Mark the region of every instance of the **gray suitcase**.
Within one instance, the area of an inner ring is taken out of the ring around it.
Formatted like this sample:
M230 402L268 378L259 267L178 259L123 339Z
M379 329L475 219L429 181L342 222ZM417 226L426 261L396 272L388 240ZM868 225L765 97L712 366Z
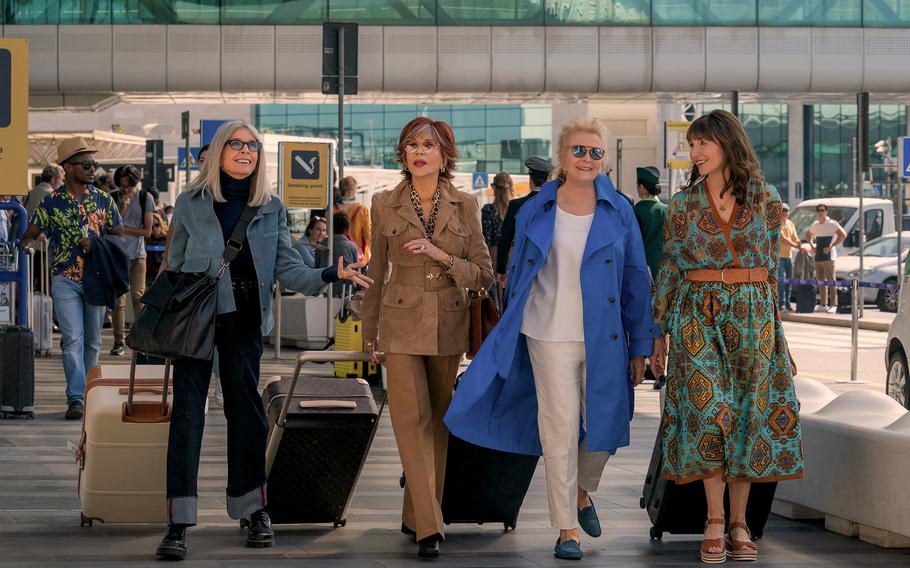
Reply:
M29 305L30 311L30 321L33 333L35 355L49 357L52 346L53 320L53 304L49 288L50 280L48 268L49 261L46 243L42 243L42 259L41 266L37 267L40 272L40 289L33 292ZM33 257L29 257L30 275L34 273ZM35 278L30 278L31 283L35 282Z

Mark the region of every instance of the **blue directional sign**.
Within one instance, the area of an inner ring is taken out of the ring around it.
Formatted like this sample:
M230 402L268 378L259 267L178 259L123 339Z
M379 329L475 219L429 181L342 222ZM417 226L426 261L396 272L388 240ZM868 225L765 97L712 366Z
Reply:
M905 179L910 178L910 137L901 137L900 155L901 157L901 177Z
M200 120L200 147L210 143L218 128L223 124L230 121L226 119L224 120Z
M193 147L189 149L191 153L190 168L192 170L197 170L198 168L199 147ZM186 149L183 147L177 147L178 155L178 169L183 170L186 168Z
M472 188L475 190L485 190L488 186L488 174L485 172L476 172L472 174Z

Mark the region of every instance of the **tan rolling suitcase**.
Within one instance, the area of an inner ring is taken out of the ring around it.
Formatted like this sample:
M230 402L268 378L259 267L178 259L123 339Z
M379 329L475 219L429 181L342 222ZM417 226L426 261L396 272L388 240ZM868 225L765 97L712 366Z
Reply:
M130 365L104 365L90 370L85 394L83 431L76 455L79 471L78 491L82 508L82 526L91 526L95 520L107 523L166 523L166 462L169 427L172 409L169 377L170 365L136 365L135 352Z

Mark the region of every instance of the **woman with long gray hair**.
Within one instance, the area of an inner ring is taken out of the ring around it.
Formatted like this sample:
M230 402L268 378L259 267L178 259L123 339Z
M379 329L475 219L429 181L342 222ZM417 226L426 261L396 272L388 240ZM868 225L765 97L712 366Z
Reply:
M242 248L218 282L215 345L219 354L220 377L224 398L224 411L228 426L228 484L226 490L227 510L232 519L250 518L250 526L246 542L249 547L272 547L274 539L266 509L265 449L268 427L258 387L263 338L273 328L272 293L277 279L284 287L315 296L329 283L344 279L368 288L371 280L358 273L359 264L316 269L307 267L290 242L285 208L279 198L270 192L262 154L262 138L255 128L244 120L222 124L212 140L206 162L188 190L175 201L167 270L179 272L206 272L213 277L218 275L226 242L247 206L258 208L248 226ZM197 479L204 424L204 413L213 361L186 358L174 361L174 397L167 458L167 500L168 532L156 550L160 559L180 559L186 555L186 528L197 523Z

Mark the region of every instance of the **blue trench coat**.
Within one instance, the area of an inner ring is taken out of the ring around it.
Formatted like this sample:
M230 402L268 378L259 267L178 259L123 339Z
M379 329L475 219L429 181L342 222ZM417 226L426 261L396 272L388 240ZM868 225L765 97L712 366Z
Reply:
M615 189L608 177L601 175L596 178L597 205L582 261L581 278L587 370L587 431L582 433L587 439L587 450L615 452L617 448L628 445L634 402L629 373L629 357L650 355L660 328L653 324L649 274L640 233L631 205ZM516 239L510 263L507 289L508 307L461 379L445 418L448 428L454 435L477 445L511 452L534 455L542 455L538 426L536 390L525 336L520 333L524 309L532 283L548 257L555 224L557 183L553 181L543 185L538 196L524 205L517 216Z

